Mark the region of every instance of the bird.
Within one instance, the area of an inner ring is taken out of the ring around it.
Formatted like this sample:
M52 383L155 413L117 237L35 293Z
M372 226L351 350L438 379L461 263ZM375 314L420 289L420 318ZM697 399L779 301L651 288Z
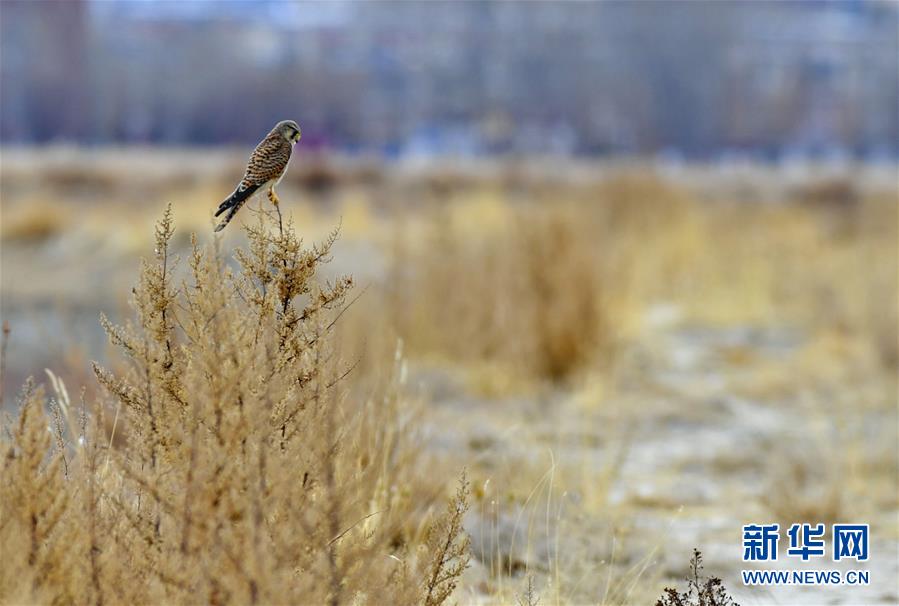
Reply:
M215 233L223 230L239 210L256 192L267 188L270 201L277 206L279 199L274 189L286 171L293 147L301 139L301 129L294 120L282 120L276 124L268 134L256 147L250 157L244 176L232 194L220 204L215 213L215 218L227 211L226 215L215 228Z

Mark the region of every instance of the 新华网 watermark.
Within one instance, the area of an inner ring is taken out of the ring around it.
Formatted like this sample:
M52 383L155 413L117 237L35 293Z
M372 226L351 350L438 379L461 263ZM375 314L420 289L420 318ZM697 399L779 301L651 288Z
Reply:
M742 577L744 585L866 585L870 583L870 572L866 570L853 570L817 569L813 570L742 570ZM787 529L784 537L789 544L785 550L786 557L808 562L827 558L827 545L825 540L828 535L824 524L795 523ZM869 560L869 524L833 524L829 535L831 539L830 559L834 562L848 561L865 562ZM743 562L777 562L779 557L781 530L779 524L748 524L743 526Z

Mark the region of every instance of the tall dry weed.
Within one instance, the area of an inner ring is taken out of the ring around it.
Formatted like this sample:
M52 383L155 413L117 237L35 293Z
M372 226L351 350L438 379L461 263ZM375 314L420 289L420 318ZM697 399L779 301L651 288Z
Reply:
M56 404L55 422L46 416L43 391L27 384L18 423L4 433L0 535L5 559L0 578L0 603L295 603L299 604L406 603L443 604L467 564L467 544L461 522L467 496L463 485L443 517L428 514L432 497L418 492L415 450L400 420L399 401L390 385L365 401L351 395L342 383L349 369L335 351L332 333L353 283L348 276L325 283L317 275L338 235L336 231L320 244L305 247L289 223L262 212L256 225L247 229L248 245L236 252L237 268L229 267L216 245L202 247L193 238L186 279L177 279L179 259L171 250L174 224L170 207L156 227L154 257L143 264L132 298L134 317L123 325L101 320L121 356L110 369L94 364L95 374L109 396L76 419L70 404Z
M624 339L635 307L684 288L694 258L698 253L696 233L700 228L692 199L677 187L651 176L626 174L586 187L524 189L527 195L520 204L511 204L506 197L486 208L470 210L466 221L454 220L453 209L444 207L431 211L426 237L418 241L408 236L406 245L395 252L395 269L391 278L391 308L397 329L416 353L441 356L458 362L495 368L498 374L531 380L565 381L588 369L610 364Z

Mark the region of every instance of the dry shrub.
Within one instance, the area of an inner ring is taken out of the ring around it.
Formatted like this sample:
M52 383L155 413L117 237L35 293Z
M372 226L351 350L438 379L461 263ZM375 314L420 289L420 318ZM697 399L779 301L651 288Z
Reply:
M42 182L52 189L62 192L88 194L100 197L111 195L123 182L122 175L102 164L92 162L87 158L79 160L68 157L68 161L54 162L46 169L41 177Z
M510 213L508 228L475 238L438 212L433 218L430 235L420 249L400 251L392 280L395 320L398 331L416 353L434 355L466 364L498 366L500 374L557 381L566 379L594 359L605 335L601 284L593 256L573 214L527 207Z
M315 159L310 159L304 163L302 170L292 171L294 173L292 181L311 193L318 194L323 194L333 190L340 181L342 177L333 165L320 158Z
M436 356L481 368L493 368L500 376L563 382L590 368L602 367L611 362L626 336L635 308L634 295L639 295L641 304L658 297L671 296L682 285L695 256L699 253L697 233L700 229L690 196L658 178L625 174L597 185L564 189L533 188L523 204L512 205L510 191L485 189L467 196L471 203L438 208L430 213L428 236L416 242L411 236L397 253L390 283L395 325L415 353ZM468 205L464 218L457 214Z
M826 177L811 180L795 187L792 196L802 204L814 207L835 210L842 210L850 212L852 208L858 204L860 200L859 192L855 181L848 177Z
M690 564L690 571L687 579L687 591L679 592L674 588L666 588L662 597L657 601L656 606L738 606L727 593L720 578L714 577L705 578L702 574L702 553L695 548Z
M379 161L370 158L352 159L335 157L317 154L305 154L302 159L302 163L298 163L285 178L285 183L295 186L312 194L326 194L340 187L355 186L375 187L381 185L385 178L385 170Z
M813 455L795 451L786 456L772 457L765 476L766 489L763 494L762 503L784 527L806 520L830 524L845 519L847 510L845 482L846 466L836 453L817 453Z
M25 387L19 421L2 435L3 480L0 484L0 537L5 560L0 572L0 603L303 603L307 604L412 603L440 604L450 596L467 562L467 540L461 525L468 495L465 480L444 515L431 517L426 510L432 499L417 492L415 451L399 418L396 389L388 387L369 399L350 398L341 380L348 371L335 353L331 333L352 283L350 277L323 284L315 277L337 237L336 231L320 245L304 248L288 222L273 229L267 215L248 231L249 246L236 252L239 270L231 270L217 250L193 244L187 279L176 282L177 260L169 252L174 230L170 209L157 226L155 257L143 265L133 298L135 318L122 327L102 320L112 342L123 354L114 371L93 366L109 397L76 413L61 383L54 380L53 420L45 416L43 391L30 383ZM125 440L106 433L109 423Z
M600 345L606 345L605 352L611 351L611 338L606 338L609 320L604 314L602 303L602 283L589 246L578 228L576 217L558 212L543 212L522 220L520 230L520 252L526 273L524 301L530 304L530 328L533 339L534 360L538 374L557 381L584 367L595 356Z
M61 234L69 224L70 216L61 205L56 205L28 199L13 206L8 206L3 209L3 222L0 237L5 243L16 244L23 244L38 243Z
M74 496L64 483L62 453L54 446L51 434L47 430L49 423L43 411L44 391L30 382L22 389L20 418L14 428L8 426L4 440L12 440L16 446L4 449L2 484L0 491L0 543L3 547L4 563L0 577L0 595L5 603L48 602L51 596L67 603L74 598L65 583L77 573L77 560L69 553L64 540L51 540L51 536L65 538L70 521L63 517L70 508L77 513L77 504L68 503ZM64 582L60 592L54 592L46 586L55 580Z

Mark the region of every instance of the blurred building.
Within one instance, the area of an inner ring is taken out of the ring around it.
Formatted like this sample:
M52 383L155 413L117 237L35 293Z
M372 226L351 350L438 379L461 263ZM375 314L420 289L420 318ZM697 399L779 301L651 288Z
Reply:
M0 7L2 30L0 134L4 143L64 140L86 143L212 144L255 141L276 119L290 116L302 122L306 145L404 155L531 153L572 154L673 154L700 158L734 153L773 158L785 155L896 157L899 150L899 4L881 1L724 3L710 2L495 3L467 2L290 3L281 1L173 2L82 0L31 2L5 0Z

